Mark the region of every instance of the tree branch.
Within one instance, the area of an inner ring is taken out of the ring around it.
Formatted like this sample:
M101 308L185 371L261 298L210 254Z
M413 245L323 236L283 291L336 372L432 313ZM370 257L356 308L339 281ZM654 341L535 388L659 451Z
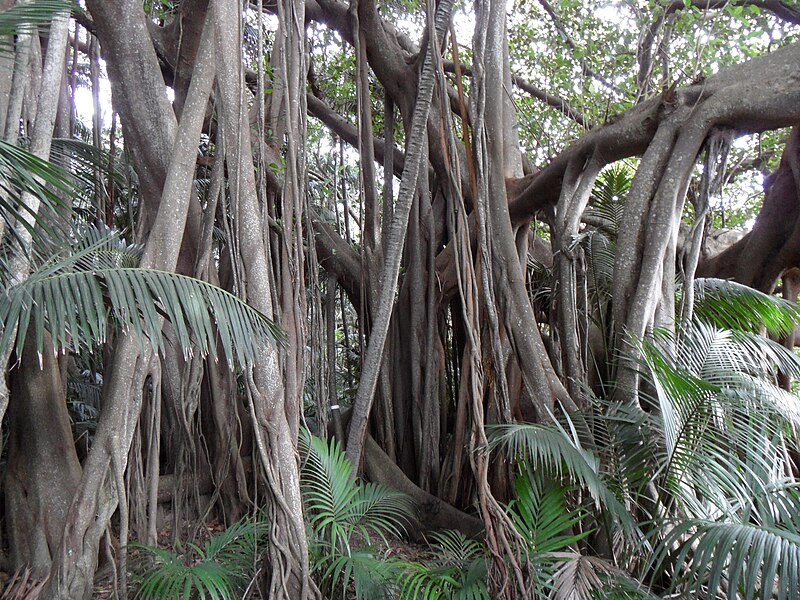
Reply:
M512 81L518 87L535 98L563 113L565 115L586 129L591 129L596 125L579 110L571 105L567 100L544 91L522 77L517 75L512 75ZM455 73L455 65L453 61L444 61L444 68L447 73ZM462 75L472 76L472 70L470 65L465 64L461 64L460 67Z
M547 0L539 0L541 5L551 18L556 29L571 51L575 51L577 46L565 29L559 17ZM618 87L589 67L586 59L580 59L579 63L583 74L596 80L610 90L622 95L623 93Z
M665 7L665 15L673 14L689 6L702 10L716 10L721 9L730 4L743 7L754 6L760 9L771 13L778 18L784 21L798 25L800 25L800 9L791 6L781 0L737 0L732 2L728 0L689 0L688 6L683 0L674 0Z
M542 90L518 75L512 75L512 79L515 85L535 98L556 109L586 129L591 129L596 125L579 110L574 107L566 100L548 93Z
M319 98L311 93L307 93L308 112L329 127L335 134L354 147L358 146L358 134L356 126L340 115ZM397 148L393 150L393 173L400 178L405 164L405 154ZM373 141L375 160L383 165L386 149L385 139L375 137Z

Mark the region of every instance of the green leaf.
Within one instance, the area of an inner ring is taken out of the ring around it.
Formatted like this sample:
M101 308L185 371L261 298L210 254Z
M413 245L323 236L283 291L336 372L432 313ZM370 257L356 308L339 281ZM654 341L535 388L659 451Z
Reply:
M5 10L0 12L0 52L14 52L13 41L7 41L8 37L13 37L24 32L30 33L36 28L47 28L54 17L58 13L71 11L73 3L65 0L31 0L23 4L17 4Z
M126 332L137 337L143 345L148 342L158 349L163 349L162 319L167 318L172 325L185 357L198 350L203 355L216 352L218 332L223 352L231 365L255 361L259 343L282 343L282 331L263 315L226 291L203 281L174 273L125 266L135 249L120 249L112 237L90 236L87 240L53 257L21 284L11 286L0 293L0 322L3 326L0 347L13 343L22 348L31 314L36 324L38 352L44 351L41 332L46 322L51 332L55 350L90 348L107 336L109 318ZM16 342L11 337L18 325Z
M782 336L792 332L800 319L800 308L795 304L772 295L765 294L750 287L726 280L697 278L695 282L695 314L698 319L711 323L720 328L757 333L766 328L769 333L775 336Z

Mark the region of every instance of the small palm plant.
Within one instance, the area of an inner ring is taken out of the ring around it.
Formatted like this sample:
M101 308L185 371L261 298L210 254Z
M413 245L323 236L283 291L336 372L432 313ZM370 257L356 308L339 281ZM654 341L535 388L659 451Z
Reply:
M655 550L649 565L654 582L670 593L707 597L749 598L753 597L787 599L800 597L800 482L793 475L796 466L790 454L798 448L797 430L800 425L800 400L773 383L778 369L796 378L800 375L800 361L794 353L767 339L745 331L734 331L699 322L682 327L678 339L662 333L673 353L665 351L658 338L642 347L656 391L656 418L660 420L663 452L660 457L660 503L663 507L662 525L652 533Z
M130 544L137 554L134 563L135 579L140 582L135 597L144 600L188 600L196 598L210 598L214 600L233 600L242 598L255 573L268 530L268 523L262 516L244 518L207 542L203 548L190 543L187 552L182 554L141 544Z
M310 556L313 571L323 592L331 597L345 597L351 588L358 599L375 600L387 596L392 590L397 573L397 565L391 561L384 561L377 555L374 542L379 539L386 543L389 536L401 536L413 515L414 507L409 497L388 487L372 483L362 483L354 478L353 467L335 439L328 443L304 430L301 434L300 444L303 467L301 473L301 487L308 521Z
M616 597L651 597L652 590L670 597L722 598L775 598L782 600L800 597L800 482L796 477L800 400L775 384L778 372L800 379L800 360L793 352L759 333L763 327L775 336L787 333L800 318L796 306L750 289L720 281L697 280L696 321L680 324L675 332L659 331L640 343L642 374L649 383L635 406L597 399L587 414L562 416L557 424L520 424L497 426L487 431L491 445L505 447L512 456L523 457L555 479L564 477L575 486L565 505L572 510L580 496L592 498L599 509L580 521L581 530L597 526L598 539L580 540L570 559L565 554L550 583L554 597L561 598L567 589L577 598L611 597L607 589L616 589Z
M466 538L461 532L450 530L430 533L430 546L433 556L431 562L427 564L412 562L401 564L403 571L398 578L399 598L403 600L490 600L487 583L488 563L488 552L485 545L480 541Z

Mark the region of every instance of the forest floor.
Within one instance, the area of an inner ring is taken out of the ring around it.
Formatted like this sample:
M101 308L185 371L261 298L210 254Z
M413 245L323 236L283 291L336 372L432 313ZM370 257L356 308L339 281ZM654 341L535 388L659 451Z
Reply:
M379 547L377 554L387 559L396 558L425 564L433 559L430 548L423 541L419 542L395 537L391 537L384 542L378 538L377 542ZM31 578L28 572L9 573L0 569L0 600L35 600L38 596L38 590L42 583ZM94 586L93 600L110 600L117 597L115 590L114 566L108 562L99 567ZM187 524L185 531L198 530L193 543L201 547L213 536L221 533L224 529L221 524L216 522L204 527L197 527L197 524ZM174 549L171 528L165 527L158 531L159 548L170 550ZM129 597L135 597L137 588L135 573L129 571L128 584ZM129 558L129 565L135 565L135 555Z

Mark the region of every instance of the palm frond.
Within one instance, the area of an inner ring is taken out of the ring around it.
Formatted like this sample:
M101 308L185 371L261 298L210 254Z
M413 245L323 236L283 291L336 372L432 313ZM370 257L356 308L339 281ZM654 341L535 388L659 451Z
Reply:
M750 334L743 335L697 322L685 325L674 339L669 333L658 332L653 341L643 343L641 347L656 392L658 409L655 418L659 420L664 437L663 453L657 459L657 474L661 487L691 515L709 517L722 512L736 511L749 504L748 499L762 492L763 487L783 478L786 468L783 444L800 423L800 412L796 398L770 382L776 368L776 349L756 342ZM668 339L664 347L660 346L660 339Z
M641 502L642 495L646 494L653 481L653 466L656 462L656 458L663 445L663 433L648 413L636 406L612 400L593 397L592 408L587 418L591 419L592 431L601 461L604 477L615 494L625 505L647 514L651 508L643 506Z
M408 563L405 567L403 574L398 577L399 599L404 600L435 600L451 598L458 587L457 574L452 566L433 566L416 563Z
M127 266L134 252L121 252L110 238L101 238L76 247L74 252L54 257L23 282L9 287L0 296L0 321L4 328L0 340L0 348L15 343L21 348L30 322L34 323L38 352L43 352L43 332L46 326L51 333L55 351L70 349L91 349L93 344L106 339L110 320L120 326L124 333L136 336L143 345L148 342L156 349L163 350L162 320L166 318L173 325L177 340L187 357L196 351L204 355L215 352L218 336L223 350L230 364L243 364L257 358L260 342L280 343L284 336L279 328L263 315L226 291L203 281L178 274Z
M0 141L0 213L8 229L13 233L15 224L19 224L33 234L35 226L30 223L38 224L51 234L53 229L48 230L50 224L39 222L36 215L20 201L21 192L28 192L48 206L70 210L61 196L70 196L74 190L74 180L67 171L15 145Z
M552 481L542 482L543 477L537 477L529 465L524 464L515 482L516 498L509 503L507 509L511 520L521 537L527 544L529 554L534 561L539 555L567 550L589 535L590 531L580 531L580 525L587 516L587 511L581 506L567 508L567 499L568 489Z
M450 600L490 600L487 582L487 552L485 546L479 541L467 538L461 533L452 529L430 533L430 547L433 554L430 560L420 563L413 562L397 564L403 569L397 579L400 600L431 600L435 599Z
M785 600L800 597L800 536L796 531L755 525L750 523L720 522L703 519L690 519L675 524L654 554L652 565L656 572L672 572L675 582L671 590L691 593L697 597L719 590L723 581L729 599L740 597Z
M549 425L522 423L487 426L486 431L490 450L501 446L510 457L517 459L521 457L527 458L532 465L537 465L549 470L557 476L567 475L569 479L587 490L597 505L605 507L614 518L618 520L625 530L631 533L635 530L635 525L629 513L609 488L601 475L599 458L572 439L563 431Z
M342 598L348 597L347 593L351 586L357 600L377 600L388 599L397 579L397 565L394 561L384 560L365 550L357 550L347 554L334 555L330 560L324 575L324 580L330 582L330 591L335 597Z
M599 557L582 555L577 553L561 553L557 557L561 563L553 577L550 598L554 600L595 600L599 598L611 598L636 600L654 600L658 598L639 582L635 580L622 570Z
M235 576L221 565L211 560L203 559L187 565L178 555L168 551L148 546L132 544L131 547L150 557L140 559L136 567L144 573L140 577L139 587L134 597L146 600L183 600L198 595L204 598L209 597L215 600L233 600L238 597Z
M33 0L24 4L17 4L5 10L0 12L0 48L0 52L14 52L13 43L6 40L13 37L23 32L30 32L35 28L47 28L54 17L58 13L71 11L73 3L63 0Z
M252 570L254 564L258 562L266 546L266 541L269 530L269 523L264 515L258 514L251 517L244 517L222 532L211 538L206 544L203 553L205 559L223 565L241 581L246 580Z
M333 548L350 549L351 539L358 532L361 539L369 543L371 535L376 535L385 540L390 535L398 536L402 534L413 513L413 503L409 497L386 486L375 484L363 484L353 479L353 468L336 440L332 440L329 444L304 430L299 441L304 462L301 477L301 488L308 511L308 519L316 537L323 540Z
M719 328L757 333L764 327L771 335L780 336L790 333L800 321L800 308L795 304L775 296L763 293L747 286L730 281L708 278L697 278L695 282L695 314L697 318L715 325Z
M594 200L591 206L587 208L585 215L602 224L598 229L612 242L616 242L616 237L623 219L624 207L624 202L632 184L633 172L625 163L618 163L603 170L595 183L592 193Z
M471 561L484 555L486 551L485 547L480 541L468 538L462 533L456 530L443 530L430 533L429 537L437 554L441 556L443 561L447 563L454 563L459 564Z
M168 550L137 543L129 544L134 551L134 578L140 582L135 598L147 600L184 600L197 597L218 600L234 600L241 597L247 584L252 577L261 554L259 549L266 541L269 523L260 515L245 517L224 531L212 537L202 549L190 544L190 553L182 556Z
M123 170L125 162L118 159L112 162L108 151L104 149L74 138L55 138L52 143L50 156L51 160L59 164L67 164L74 183L73 205L77 207L82 202L85 206L94 204L93 196L98 182L96 177L99 172L103 178L110 178L112 184L119 188L126 187L126 174Z

